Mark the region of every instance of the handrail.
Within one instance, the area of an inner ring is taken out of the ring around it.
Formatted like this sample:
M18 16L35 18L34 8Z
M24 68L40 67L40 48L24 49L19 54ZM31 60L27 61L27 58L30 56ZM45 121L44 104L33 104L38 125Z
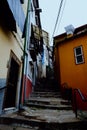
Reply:
M9 83L5 86L0 88L0 91L7 88L9 87L7 86L14 87L14 85L10 83Z
M76 90L79 94L81 98L85 103L87 100L83 95L80 89L74 89L75 92Z
M78 110L77 105L76 93L77 91L80 96L83 102L87 102L87 99L85 98L80 90L81 89L74 89L74 101L75 105L74 103L75 107L75 114L77 119L77 108Z
M0 91L7 88L7 86L3 86L5 87L1 87L0 90Z

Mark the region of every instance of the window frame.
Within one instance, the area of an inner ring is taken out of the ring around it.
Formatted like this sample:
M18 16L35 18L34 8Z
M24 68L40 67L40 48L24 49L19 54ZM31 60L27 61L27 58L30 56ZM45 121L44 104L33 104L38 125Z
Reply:
M84 56L83 49L82 45L78 46L74 48L74 53L75 61L76 65L82 64L86 61L84 61ZM76 49L77 49L80 48L81 50L81 54L76 54ZM80 62L79 63L77 58L80 56L82 56L82 61Z

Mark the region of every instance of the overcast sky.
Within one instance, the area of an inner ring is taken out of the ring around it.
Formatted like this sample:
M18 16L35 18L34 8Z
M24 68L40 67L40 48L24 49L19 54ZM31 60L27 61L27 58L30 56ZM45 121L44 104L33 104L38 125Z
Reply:
M64 26L65 27L71 24L75 27L78 27L82 25L87 24L87 0L64 0L62 8L60 15L59 20L54 36L58 35L64 32L65 32ZM43 30L47 31L49 33L50 39L51 39L54 29L54 28L56 21L57 16L59 8L59 7L61 0L39 0L39 5L42 10L41 17L41 22Z

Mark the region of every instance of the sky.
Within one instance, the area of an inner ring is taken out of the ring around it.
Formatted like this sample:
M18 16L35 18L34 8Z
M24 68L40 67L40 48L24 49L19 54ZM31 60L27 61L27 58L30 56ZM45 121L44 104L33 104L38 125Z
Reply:
M74 28L81 26L85 24L87 24L87 0L64 0L63 3L61 10L61 11L60 15L58 19L58 23L55 31L54 36L56 36L60 34L65 32L65 27L71 24L75 27ZM52 37L54 29L54 28L56 21L58 13L61 0L39 0L39 5L42 10L42 13L40 15L41 19L42 29L48 32L49 34L50 40L50 44L52 44Z

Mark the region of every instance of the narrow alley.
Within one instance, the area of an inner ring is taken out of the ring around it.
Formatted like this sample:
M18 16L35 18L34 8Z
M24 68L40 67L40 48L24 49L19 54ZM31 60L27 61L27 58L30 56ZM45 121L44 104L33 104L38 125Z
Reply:
M87 24L81 26L76 28L71 24L65 27L65 32L52 37L53 44L51 46L50 39L50 32L42 28L41 17L42 9L39 5L39 0L1 0L0 3L0 64L0 130L87 130L87 84L86 86L87 76ZM58 17L60 13L63 0L60 1L59 10ZM51 11L53 12L53 4ZM52 18L52 13L50 18L54 21ZM45 20L47 23L47 18ZM45 3L49 6L49 4Z
M71 101L63 99L59 90L55 91L51 89L52 90L45 89L45 91L42 91L43 89L44 84L46 85L46 81L45 83L42 84L40 83L36 90L32 93L29 99L30 100L27 100L24 107L19 112L17 111L12 112L11 110L4 114L0 117L0 124L1 130L9 130L7 129L14 130L19 130L21 129L28 130L26 129L31 130L80 130L87 129L87 121L83 119L78 116L78 118L75 117L75 114L72 109ZM40 85L41 87L42 85L41 89L40 89ZM4 127L3 125L4 123Z

